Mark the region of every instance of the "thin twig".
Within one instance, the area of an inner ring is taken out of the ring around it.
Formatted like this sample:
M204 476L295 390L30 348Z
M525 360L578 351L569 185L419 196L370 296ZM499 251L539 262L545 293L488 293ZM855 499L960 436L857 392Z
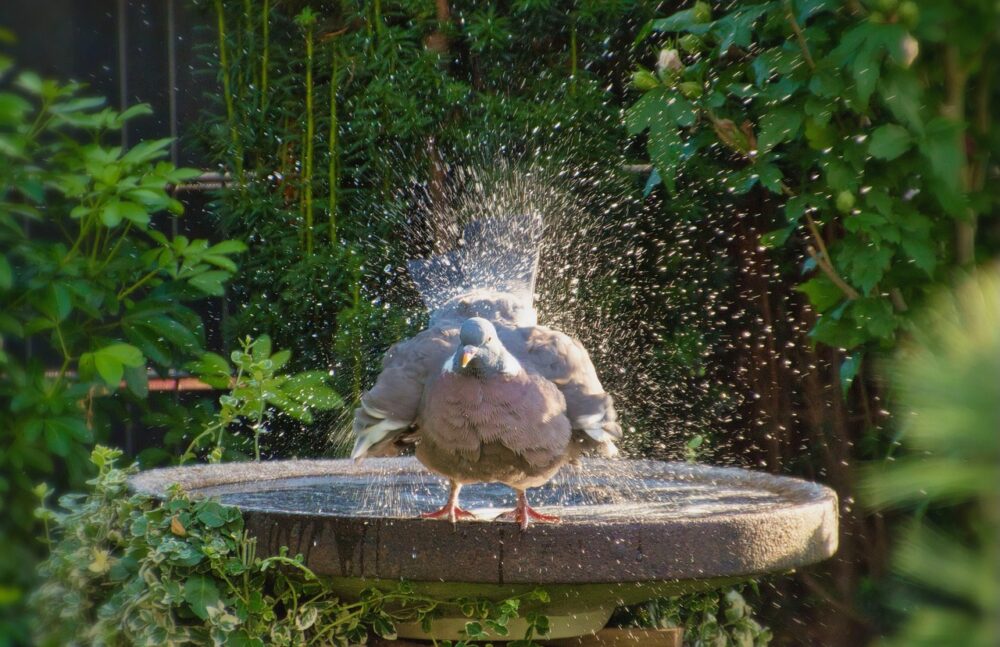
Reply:
M838 288L850 299L858 299L861 295L839 275L833 265L824 239L815 221L809 213L804 213L805 218L812 237L819 249L819 254L810 246L806 250L816 263L818 268L825 273ZM795 197L795 192L782 181L780 186L784 194L789 197Z
M855 289L844 281L837 273L825 258L821 257L812 246L807 246L807 251L810 256L816 263L818 268L850 299L857 299L861 296Z
M791 2L786 0L785 4L786 10L786 18L791 28L802 51L804 58L810 69L815 69L816 65L810 51L803 32L794 15Z

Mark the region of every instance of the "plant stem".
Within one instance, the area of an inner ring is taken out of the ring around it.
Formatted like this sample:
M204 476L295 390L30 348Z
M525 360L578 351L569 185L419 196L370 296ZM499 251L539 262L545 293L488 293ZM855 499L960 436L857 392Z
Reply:
M331 45L330 111L329 137L328 144L328 180L329 202L328 209L330 242L336 246L337 238L338 161L337 156L338 130L337 98L339 82L339 64L335 41Z
M792 4L789 0L785 0L786 18L795 36L804 58L810 69L815 69L816 65L809 48L802 30L795 17Z
M313 203L312 199L313 151L313 143L315 126L314 122L313 101L313 59L314 55L313 36L313 26L309 24L305 28L306 55L307 53L305 86L306 90L306 134L303 177L305 228L305 251L307 256L313 254Z
M128 288L121 291L117 296L117 300L120 301L127 297L130 294L154 277L160 271L161 267L156 267L141 278Z
M374 0L373 7L373 19L375 32L377 36L381 36L382 32L382 15L381 0Z
M818 268L825 273L836 286L851 300L858 299L861 295L839 275L833 265L824 239L815 221L809 213L804 213L805 218L812 237L819 249L819 253L809 245L806 251L816 263ZM783 182L781 183L782 193L789 197L795 197L795 192Z
M578 57L577 34L577 21L574 14L571 19L570 44L570 94L575 93L576 85L576 81L578 70Z
M222 0L215 0L215 6L217 21L219 56L227 118L232 146L232 153L234 158L238 177L242 180L243 168L242 155L239 150L238 135L234 115L234 102L232 93L226 40L225 17Z
M965 122L966 98L970 67L961 65L961 56L958 44L945 45L943 58L944 64L946 99L941 108L942 115L958 123ZM956 261L961 266L966 267L973 264L975 255L976 213L971 207L967 209L966 219L956 221L955 228ZM959 152L961 162L956 172L958 176L957 180L962 191L967 193L974 187L966 147L966 129L959 128L956 133L954 144Z
M132 224L131 220L126 224L122 234L111 249L109 253L106 254L103 262L97 270L97 273L101 273L116 256L121 246L128 237Z
M359 320L360 296L360 284L361 280L360 269L356 272L353 290L353 309L355 321L355 329L353 337L353 357L352 376L353 380L352 389L353 402L360 402L362 376L361 367L360 324Z
M250 52L248 70L246 74L249 78L249 85L255 86L259 89L259 73L253 64L255 49L255 38L256 32L253 17L253 3L249 0L244 0L244 16L246 20L246 24L244 29L246 37L246 45L240 49L245 54ZM242 94L243 89L241 86L240 90Z
M269 6L270 0L263 0L262 13L262 19L263 41L261 63L261 105L263 106L266 97L268 85L269 47Z

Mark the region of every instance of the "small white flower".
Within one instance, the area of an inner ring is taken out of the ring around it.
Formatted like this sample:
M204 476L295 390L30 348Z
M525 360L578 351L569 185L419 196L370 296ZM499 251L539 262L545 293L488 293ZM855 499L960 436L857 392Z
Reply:
M684 68L677 50L670 48L665 48L660 51L656 66L658 71L662 73L666 71L675 72L681 72Z

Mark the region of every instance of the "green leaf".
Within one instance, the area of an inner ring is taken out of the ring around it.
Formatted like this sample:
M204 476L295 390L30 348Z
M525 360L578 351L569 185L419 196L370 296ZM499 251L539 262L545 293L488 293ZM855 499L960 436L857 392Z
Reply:
M879 95L886 106L896 119L918 134L923 132L923 123L921 115L921 99L924 93L920 82L912 72L906 71L889 69L881 79L879 85Z
M128 220L143 227L149 224L151 218L146 208L141 205L131 201L113 200L107 204L101 212L101 219L104 224L109 227L114 227L118 225L122 219Z
M936 245L931 239L919 237L911 235L902 236L901 245L909 258L913 260L916 265L930 277L932 278L937 265L937 256Z
M24 120L26 115L32 110L32 104L19 95L2 91L0 94L0 124L7 124L11 125L20 123Z
M246 244L237 240L226 240L209 247L206 251L207 254L226 255L240 253L244 252L248 249Z
M38 95L42 94L43 88L43 82L41 78L37 73L30 71L25 71L18 75L15 84L24 90L34 95Z
M893 249L888 246L880 246L855 239L844 239L838 260L838 264L844 264L848 269L850 282L860 287L863 293L867 295L882 278L885 272L889 269L893 255Z
M127 121L135 118L135 117L152 115L153 111L151 105L144 103L131 106L117 116L116 120L115 127L120 128L122 124Z
M756 167L761 185L773 193L779 195L783 194L783 176L781 171L777 166L767 163L759 163Z
M115 343L98 350L95 354L111 357L127 366L138 367L143 365L144 359L142 354L139 349L129 344L123 343Z
M231 370L227 361L221 356L214 353L208 352L203 354L198 360L189 363L186 367L203 381L217 388L226 389L230 388L231 376Z
M40 298L33 298L32 301L39 311L45 315L52 321L57 322L61 322L67 318L72 311L72 305L71 294L65 284L61 283L51 283L43 293Z
M5 256L0 255L0 290L7 291L13 286L13 272L11 266Z
M124 368L124 377L128 391L132 393L136 396L144 399L148 397L149 389L148 374L145 366L131 367Z
M775 47L762 52L755 58L751 66L755 77L755 81L758 86L762 86L776 75L785 75L793 73L801 63L801 55L787 49Z
M787 226L783 228L771 231L760 236L760 246L770 249L774 249L784 245L794 228L794 226Z
M699 22L695 12L695 8L691 8L678 11L668 17L652 21L651 30L661 32L673 32L682 31L691 33L702 34L706 33L712 28L713 23Z
M820 274L815 277L797 286L796 290L803 293L808 297L810 305L816 312L823 313L839 303L844 299L844 295L840 288L835 285L825 274Z
M874 157L889 161L896 159L910 148L913 142L912 137L906 129L896 124L887 124L878 128L872 133L868 149L870 154Z
M68 416L60 416L52 418L46 418L43 423L45 440L48 448L59 456L66 457L75 443L92 443L93 437L84 420L80 418Z
M739 8L729 13L715 22L712 31L719 37L718 53L723 56L732 46L747 48L751 45L753 25L760 17L775 6L776 2L766 2L762 4Z
M835 99L840 98L844 90L844 84L843 80L839 74L828 69L818 68L809 82L809 90L814 94L822 98L829 99Z
M810 147L814 150L822 151L833 147L836 142L836 131L830 126L810 118L805 120L804 134Z
M683 143L677 129L671 125L657 124L650 130L649 141L649 149L650 159L664 181L666 187L673 193L675 186L675 178L683 153Z
M877 297L871 297L853 301L850 311L851 316L875 339L885 339L891 337L896 328L897 323L891 303L887 298Z
M965 144L961 135L963 128L962 124L942 117L938 117L928 122L924 136L919 142L919 148L924 154L938 178L942 180L948 188L956 191L960 189L961 183L960 170L963 164L965 152L964 148Z
M192 277L187 280L191 285L206 294L213 296L222 296L225 292L224 284L230 277L230 273L226 271L218 270L207 271Z
M131 148L121 159L123 163L136 165L154 160L165 156L165 150L172 143L172 138L161 138L163 139L149 140L142 141Z
M118 388L123 376L125 366L137 368L143 366L145 359L139 349L129 344L123 343L115 343L88 354L97 372L110 388L114 389Z
M137 320L136 325L144 326L176 347L189 353L194 353L202 348L202 342L198 335L182 323L166 315L153 316Z
M769 112L760 119L757 136L757 148L760 153L765 153L771 150L777 144L793 139L797 134L802 122L801 109L783 107Z
M377 615L372 622L372 630L380 637L386 640L392 641L397 638L396 630L390 618L383 615Z
M691 126L694 122L697 111L692 103L679 94L666 88L656 88L647 92L634 104L627 110L625 118L626 126L630 135L637 135L648 128L657 127Z
M223 506L217 502L213 501L205 501L199 508L196 517L201 523L210 528L218 528L224 525L228 517Z
M194 575L185 580L183 592L185 601L189 604L192 611L202 620L208 620L208 607L216 607L221 603L219 590L214 580L208 577L199 575Z

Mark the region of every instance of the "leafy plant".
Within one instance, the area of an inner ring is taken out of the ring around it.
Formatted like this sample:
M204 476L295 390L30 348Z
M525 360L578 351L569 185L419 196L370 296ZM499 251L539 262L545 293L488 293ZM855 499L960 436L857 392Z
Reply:
M671 193L704 183L712 190L740 196L758 187L781 207L774 230L760 237L762 246L799 250L804 255L799 286L819 316L810 334L815 340L837 348L865 350L890 344L943 266L951 262L970 263L974 249L968 226L997 204L998 193L982 181L994 145L977 116L963 109L988 47L995 45L985 25L996 19L995 6L970 1L952 9L928 3L926 20L914 2L890 3L890 10L867 11L860 3L773 1L741 4L716 16L706 2L649 23L639 39L663 33L657 73L641 68L633 78L643 93L625 117L631 133L648 133L647 151L655 170L646 190L663 183ZM920 83L929 70L918 55L922 42L934 46L927 59L939 52L954 59L943 71L949 91L944 96ZM950 44L941 34L941 21L962 32L968 41L985 43L977 52ZM859 364L847 363L843 381L849 385ZM984 101L989 102L989 77L980 77ZM967 139L977 142L975 152L965 144Z
M940 285L998 250L995 229L985 224L995 219L1000 201L996 183L988 181L1000 150L990 114L996 98L997 6L987 2L779 0L730 3L696 2L646 24L635 40L646 58L630 79L638 97L624 115L635 151L652 169L645 190L650 199L667 198L666 212L691 221L699 232L716 228L734 242L724 247L734 305L752 314L729 330L752 341L733 355L740 383L752 397L741 407L746 414L732 437L746 434L745 455L774 471L791 471L828 482L841 494L842 558L782 583L783 614L796 614L796 640L810 642L859 641L890 630L896 618L887 573L894 516L874 517L852 505L857 487L855 463L892 456L897 421L886 411L884 385L873 367L913 330L914 317ZM841 611L833 618L817 619L810 607L813 596ZM710 447L718 447L722 435L706 434Z
M1000 376L1000 273L993 267L965 279L953 293L939 294L923 314L911 340L890 367L902 416L900 456L867 469L863 483L866 503L875 508L905 507L913 509L912 519L900 530L894 561L895 572L911 587L898 591L894 601L905 621L887 645L949 644L959 635L964 645L986 647L1000 641L1000 581L997 576L1000 563L997 540L1000 530L1000 436L1000 382L987 376Z
M33 516L35 482L54 477L59 487L80 486L89 470L88 454L93 442L105 438L124 401L141 402L147 396L149 370L164 373L201 353L205 329L190 303L222 292L222 283L236 270L231 256L246 249L241 242L227 241L216 244L162 234L164 218L178 216L183 210L170 188L198 174L163 161L169 140L144 141L127 150L111 142L126 122L150 113L148 106L138 105L121 112L105 107L103 98L85 95L80 84L60 84L27 71L16 71L12 60L0 56L0 381L0 406L5 420L0 430L0 490L3 494L0 543L11 548L0 557L0 581L9 582L0 601L4 618L19 618L18 604L31 578L37 523ZM14 620L0 632L18 636L24 624Z
M241 341L241 350L233 351L230 358L236 368L235 372L224 358L214 353L205 353L199 360L188 364L188 368L206 383L219 389L231 389L230 393L219 397L219 413L190 443L180 459L181 463L196 457L196 453L206 439L214 439L215 444L208 456L209 462L221 462L226 452L224 441L226 433L239 419L249 425L252 433L252 455L255 460L261 459L260 438L267 431L266 424L277 411L307 424L313 421L312 410L329 410L343 405L341 399L327 384L328 374L321 371L306 371L291 375L279 373L291 358L291 351L279 351L272 354L270 338L265 335L255 340L248 338Z
M603 58L606 39L628 40L626 20L651 16L647 2L521 3L509 8L485 8L469 2L449 3L446 16L430 3L333 4L317 2L249 5L238 0L204 2L218 40L204 56L220 81L221 96L215 116L196 126L196 136L213 160L245 179L225 187L212 206L226 229L254 242L233 289L233 298L245 305L232 316L231 339L268 333L278 346L294 351L296 366L332 366L337 391L356 398L378 368L378 356L420 317L403 306L415 301L413 293L387 286L386 267L398 267L414 250L430 223L408 221L424 196L444 207L443 186L458 165L483 163L500 154L516 158L541 146L579 167L619 156L624 133L606 85L613 82L614 65ZM505 31L511 24L523 24L524 30ZM255 82L266 71L267 86ZM525 87L522 78L537 80Z
M696 647L751 647L768 645L772 639L771 631L760 624L753 616L753 610L745 600L741 586L717 591L711 591L655 600L635 608L630 622L636 626L660 628L682 628L684 632L684 644Z
M305 565L302 557L283 550L275 556L258 556L255 540L247 535L240 511L210 499L193 499L176 487L162 502L147 496L129 494L127 479L137 468L117 468L122 452L98 446L91 456L99 471L86 495L63 496L59 511L42 506L37 514L48 523L51 554L40 569L45 581L32 597L32 604L41 619L35 626L38 645L212 644L217 645L343 645L363 643L370 632L394 639L396 621L419 622L427 626L446 609L463 613L470 620L465 627L470 639L445 644L462 647L490 632L507 636L507 623L518 616L521 601L547 601L546 593L539 591L497 602L467 599L444 601L419 596L406 581L391 589L366 589L356 601L339 600L324 581ZM546 631L547 621L537 614L530 619L527 637L509 644L530 647L532 634Z

